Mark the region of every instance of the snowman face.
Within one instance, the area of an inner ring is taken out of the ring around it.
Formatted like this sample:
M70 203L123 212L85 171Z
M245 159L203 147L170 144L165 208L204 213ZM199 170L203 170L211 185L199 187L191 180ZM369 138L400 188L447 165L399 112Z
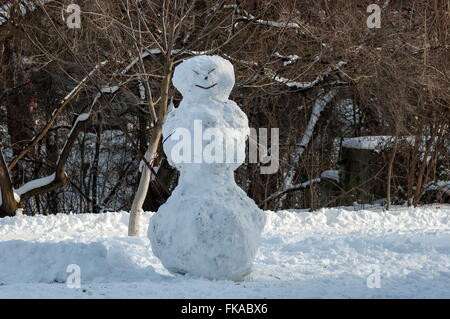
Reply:
M176 67L172 81L174 85L186 99L193 100L203 99L211 97L223 101L227 100L235 82L233 65L229 61L218 56L208 56L204 55L194 57L186 60Z

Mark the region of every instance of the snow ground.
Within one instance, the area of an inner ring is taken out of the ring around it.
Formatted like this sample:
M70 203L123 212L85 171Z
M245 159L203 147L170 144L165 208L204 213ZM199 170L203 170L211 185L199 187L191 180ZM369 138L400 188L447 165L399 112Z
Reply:
M190 276L174 275L167 272L152 253L147 238L127 238L128 213L123 212L77 215L23 216L0 219L0 298L450 298L450 205L434 205L418 208L398 207L389 212L374 208L359 211L349 207L324 209L315 212L293 211L267 212L268 220L253 272L243 282L211 281ZM68 264L78 264L81 269L81 288L68 288L65 283L68 274L66 270ZM380 271L380 288L367 288L367 277L374 278L377 267ZM145 227L152 213L144 213Z

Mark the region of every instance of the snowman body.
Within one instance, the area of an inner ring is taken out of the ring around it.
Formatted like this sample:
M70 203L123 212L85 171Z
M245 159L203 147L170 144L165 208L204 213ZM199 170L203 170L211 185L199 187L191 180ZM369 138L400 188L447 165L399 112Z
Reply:
M241 165L245 158L245 142L249 134L248 119L235 102L227 100L234 83L234 69L230 62L218 56L198 56L185 61L175 69L173 84L184 96L178 108L170 113L163 127L164 149L170 164L178 169L180 173L178 185L167 201L150 220L148 233L154 253L168 270L175 273L187 273L212 279L224 279L239 280L250 272L255 258L266 219L265 213L259 208L235 182L234 171Z

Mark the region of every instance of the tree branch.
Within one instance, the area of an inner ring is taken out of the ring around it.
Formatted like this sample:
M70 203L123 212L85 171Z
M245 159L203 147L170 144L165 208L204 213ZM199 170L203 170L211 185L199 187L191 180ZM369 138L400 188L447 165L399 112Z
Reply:
M15 167L16 164L42 140L56 120L57 117L60 113L72 100L80 91L83 86L88 80L101 66L105 65L109 61L104 61L99 64L97 64L93 70L84 78L80 81L76 87L70 92L66 96L62 101L53 111L50 119L44 127L31 141L8 165L8 169L11 170Z

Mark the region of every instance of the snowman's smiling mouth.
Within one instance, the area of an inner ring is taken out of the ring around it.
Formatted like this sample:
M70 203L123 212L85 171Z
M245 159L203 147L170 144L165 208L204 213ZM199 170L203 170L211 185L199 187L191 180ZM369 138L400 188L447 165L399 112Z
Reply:
M197 85L194 85L198 87L206 90L214 87L218 84L216 83L212 85L207 87L196 84Z

